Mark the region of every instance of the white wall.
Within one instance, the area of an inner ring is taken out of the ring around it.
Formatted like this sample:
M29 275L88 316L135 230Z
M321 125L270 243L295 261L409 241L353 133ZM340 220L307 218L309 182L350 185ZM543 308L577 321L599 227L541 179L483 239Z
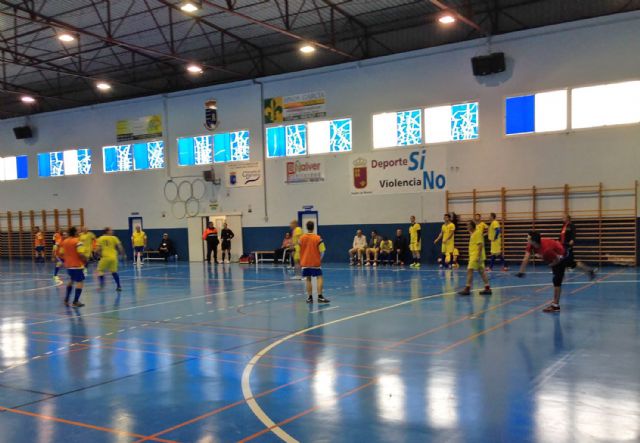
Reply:
M505 73L477 80L471 73L470 58L487 50L483 41L468 42L356 63L263 79L265 97L326 90L329 118L352 116L355 153L372 151L371 115L378 112L475 100L480 102L480 140L447 145L448 190L490 189L516 187L591 184L602 182L607 186L629 186L640 177L640 125L595 129L568 133L504 138L503 108L504 96L574 86L640 79L640 59L636 50L640 37L640 13L630 13L494 37L491 50L506 52L509 67ZM246 128L251 131L251 160L263 160L260 87L247 81L229 85L33 116L28 122L37 129L37 137L26 144L15 140L10 128L26 123L24 118L0 121L0 155L29 153L30 180L0 183L0 210L14 210L85 207L89 227L108 225L124 229L127 215L136 210L145 218L145 228L186 227L186 221L173 219L162 189L168 176L197 175L203 168L180 168L176 166L176 137L203 134L203 101L217 98L222 131ZM319 210L322 224L379 223L404 222L408 213L422 213L423 220L438 220L444 208L444 193L436 193L352 198L349 193L348 155L326 155L326 180L325 184L285 185L284 160L266 160L268 220L264 216L263 188L221 190L207 198L219 200L221 212L242 212L244 226L285 225L304 204L313 204ZM101 146L115 143L115 120L165 112L165 122L170 166L167 170L104 175L102 171ZM90 146L94 153L94 173L90 176L38 179L36 153L76 146ZM216 167L219 177L224 168Z

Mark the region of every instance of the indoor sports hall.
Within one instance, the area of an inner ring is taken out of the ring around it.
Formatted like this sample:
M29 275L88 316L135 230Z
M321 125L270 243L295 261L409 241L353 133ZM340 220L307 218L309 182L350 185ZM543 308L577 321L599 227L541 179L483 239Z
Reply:
M0 1L0 443L147 442L640 442L640 291L639 254L640 126L640 1L460 0L246 0L123 0Z

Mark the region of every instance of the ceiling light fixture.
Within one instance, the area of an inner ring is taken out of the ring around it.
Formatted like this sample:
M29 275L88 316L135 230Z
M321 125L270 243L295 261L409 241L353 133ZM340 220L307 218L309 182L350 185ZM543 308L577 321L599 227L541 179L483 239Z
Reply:
M25 95L21 97L21 101L24 103L30 104L35 103L36 99L32 97L27 95Z
M456 18L450 13L445 13L439 17L438 21L443 24L451 24L455 22L456 20Z
M99 82L96 84L96 88L102 91L107 91L111 89L111 85L109 83L105 82Z
M68 33L65 32L65 33L58 34L57 38L61 41L66 43L71 42L75 40L75 38L72 34Z
M187 71L188 71L193 74L200 74L203 72L203 68L200 66L196 64L191 64L187 66Z
M190 1L186 1L185 3L184 1L180 7L181 10L188 13L192 13L199 10L200 9L196 2Z
M305 54L309 54L315 52L315 47L309 44L305 44L305 45L300 47L300 51Z

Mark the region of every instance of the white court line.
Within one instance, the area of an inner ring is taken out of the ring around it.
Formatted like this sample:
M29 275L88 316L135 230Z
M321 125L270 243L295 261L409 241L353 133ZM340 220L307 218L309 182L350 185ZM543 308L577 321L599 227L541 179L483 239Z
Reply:
M322 309L317 309L313 311L310 311L310 314L314 314L331 310L339 308L339 306L332 306Z
M377 313L393 309L413 303L449 295L455 295L458 291L450 291L409 300L347 316L297 331L275 341L256 353L245 367L242 374L241 381L243 396L247 404L256 417L264 424L264 426L285 442L290 443L298 443L298 441L275 423L264 411L257 402L250 385L250 380L253 369L258 363L262 357L283 343L291 339L317 329ZM538 284L516 285L493 287L493 289L510 289L519 288L548 286L547 282ZM600 281L595 284L625 283L640 282L640 280L632 281ZM584 284L584 282L569 282L564 285L575 285Z
M141 305L107 311L103 311L86 314L80 314L79 317L87 317L131 310L161 305L205 298L215 296L225 295L237 292L242 292L271 287L284 284L286 282L280 282L271 284L258 286L247 288L240 288L232 290L190 297L186 297L175 299L167 300L155 303L150 303L145 305ZM62 318L47 320L38 322L28 323L28 326L58 322L67 320L67 316Z

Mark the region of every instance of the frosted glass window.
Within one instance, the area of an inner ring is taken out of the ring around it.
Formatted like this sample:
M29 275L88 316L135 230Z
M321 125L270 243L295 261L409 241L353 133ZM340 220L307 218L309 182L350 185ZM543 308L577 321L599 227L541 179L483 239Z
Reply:
M621 124L640 123L640 81L625 82L578 88L574 88L571 92L572 108L572 117L571 122L572 128L586 128Z
M478 102L466 103L426 108L424 112L425 143L436 143L477 139L479 135L478 114Z
M451 106L439 106L425 109L425 143L434 143L451 141Z
M567 90L560 90L535 94L535 132L539 133L565 130L567 127Z
M90 174L92 165L91 160L91 150L85 148L43 153L38 154L38 175L41 177L54 177L74 175L80 175Z
M13 156L0 158L0 181L16 180L28 178L28 158L25 154L24 156Z
M397 112L377 114L373 116L373 141L374 149L416 145L422 143L422 118L420 110L410 110Z
M291 125L285 126L286 152L286 156L298 156L307 154L307 126L304 124L299 124L297 125Z
M330 128L330 121L318 121L316 122L309 122L307 126L308 136L308 146L309 154L321 154L330 152L330 143L331 139Z

